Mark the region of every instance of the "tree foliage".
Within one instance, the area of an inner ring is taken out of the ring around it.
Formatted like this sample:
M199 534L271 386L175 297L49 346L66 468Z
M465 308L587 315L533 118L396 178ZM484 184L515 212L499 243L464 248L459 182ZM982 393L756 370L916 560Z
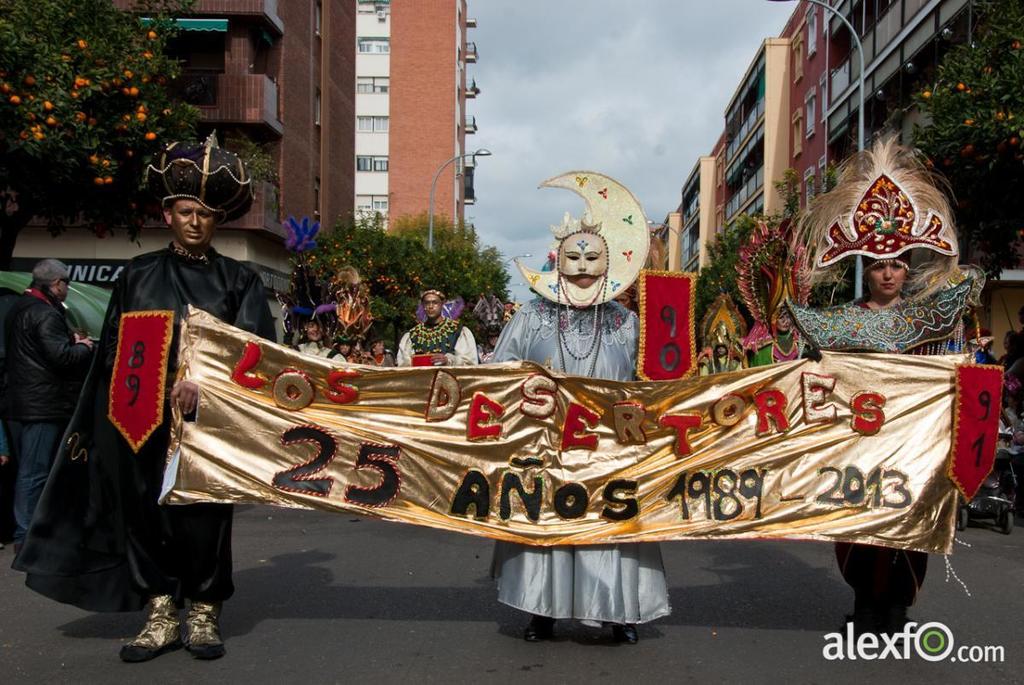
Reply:
M0 5L0 266L7 267L20 229L34 216L45 218L56 233L67 223L80 221L102 236L114 226L128 226L133 235L142 225L146 210L156 210L141 187L142 170L153 154L171 139L192 137L199 111L174 101L169 89L179 70L178 63L165 55L166 42L176 31L170 15L191 5L190 0L168 0L139 3L151 20L144 22L139 14L119 10L108 0L4 0Z
M977 3L979 22L971 43L954 47L942 60L934 82L917 94L916 101L931 122L915 131L915 144L929 156L931 164L948 179L953 192L962 242L982 250L984 266L992 273L1017 264L1018 256L1009 248L1024 232L1024 145L1024 5L1018 0L994 0Z
M448 219L434 218L434 252L427 251L428 214L391 219L391 230L386 230L379 216L340 220L334 229L317 236L318 248L307 257L322 278L347 265L355 267L370 290L372 314L387 331L382 334L396 337L416 323L415 314L421 292L430 288L442 290L449 299L461 296L467 304L467 313L462 316L463 324L476 325L467 315L481 294L493 293L502 299L507 298L508 277L497 248L482 246L473 228L465 224L453 225Z

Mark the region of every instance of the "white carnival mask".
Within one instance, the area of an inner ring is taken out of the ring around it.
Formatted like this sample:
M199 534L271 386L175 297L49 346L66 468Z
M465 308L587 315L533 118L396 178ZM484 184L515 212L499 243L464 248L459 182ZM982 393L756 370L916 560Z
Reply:
M567 212L561 226L552 226L552 233L559 239L556 270L548 272L535 271L516 261L520 271L535 292L553 302L582 307L608 302L630 287L645 264L650 244L646 218L638 201L624 186L609 177L593 172L576 171L560 175L542 183L540 187L559 187L572 190L586 200L587 210L581 220L575 220Z

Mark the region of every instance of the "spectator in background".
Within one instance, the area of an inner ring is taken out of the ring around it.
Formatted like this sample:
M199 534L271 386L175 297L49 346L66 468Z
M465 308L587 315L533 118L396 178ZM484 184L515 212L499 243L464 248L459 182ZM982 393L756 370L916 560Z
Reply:
M1024 346L1021 345L1022 341L1021 334L1011 330L1007 332L1004 338L1003 344L1005 352L1003 356L999 361L1007 371L1024 353Z
M374 365L381 367L396 367L396 362L394 355L385 348L385 343L381 338L371 340L369 347L370 353Z
M72 331L68 324L64 304L68 294L69 271L67 266L55 259L43 259L33 267L31 285L9 311L5 322L7 387L10 425L18 459L18 467L14 495L15 527L14 542L16 551L20 548L50 470L60 440L74 409L81 385L90 364L93 344L88 338Z
M315 319L311 319L304 324L303 330L305 340L296 346L297 350L307 355L330 358L338 357L338 352L332 348L324 344L324 336L321 324Z

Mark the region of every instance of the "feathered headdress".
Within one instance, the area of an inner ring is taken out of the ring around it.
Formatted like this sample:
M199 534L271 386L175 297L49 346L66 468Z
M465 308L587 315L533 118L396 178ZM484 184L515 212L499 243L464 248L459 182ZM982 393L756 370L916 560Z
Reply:
M895 259L914 249L914 264L906 282L907 291L914 297L926 297L962 277L957 265L958 245L952 212L945 196L936 184L936 180L913 151L898 144L893 136L878 142L870 149L857 154L844 163L836 188L816 197L800 222L797 242L807 246L811 256L812 281L826 280L832 267L848 256L861 255L874 259Z
M758 222L748 242L741 248L737 267L738 275L738 287L743 301L755 321L749 333L743 339L743 348L754 351L761 348L774 338L773 325L782 305L788 300L803 305L808 303L811 287L807 250L801 245L792 243L789 220L785 220L777 226L771 226L763 220Z
M704 348L713 349L714 345L723 344L728 346L732 343L738 343L747 333L747 326L735 303L727 293L721 293L707 310L701 322L701 340Z

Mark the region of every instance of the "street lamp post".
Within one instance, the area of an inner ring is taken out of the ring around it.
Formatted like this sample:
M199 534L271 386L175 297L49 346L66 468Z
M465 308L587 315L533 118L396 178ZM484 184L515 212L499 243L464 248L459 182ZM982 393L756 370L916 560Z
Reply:
M474 159L479 156L489 156L492 154L489 150L481 148L471 153L465 153L454 156L443 163L438 169L432 181L429 199L428 240L428 250L433 252L433 232L434 210L434 201L436 185L440 175L447 166L456 160L471 157Z
M865 146L864 103L865 97L865 70L863 46L856 30L850 21L839 11L823 0L805 0L810 4L820 6L837 18L844 24L857 48L859 63L858 90L858 128L857 151L862 152ZM859 254L856 258L855 275L855 297L859 299L863 294L863 263L862 258ZM768 0L772 2L787 2L792 0Z

